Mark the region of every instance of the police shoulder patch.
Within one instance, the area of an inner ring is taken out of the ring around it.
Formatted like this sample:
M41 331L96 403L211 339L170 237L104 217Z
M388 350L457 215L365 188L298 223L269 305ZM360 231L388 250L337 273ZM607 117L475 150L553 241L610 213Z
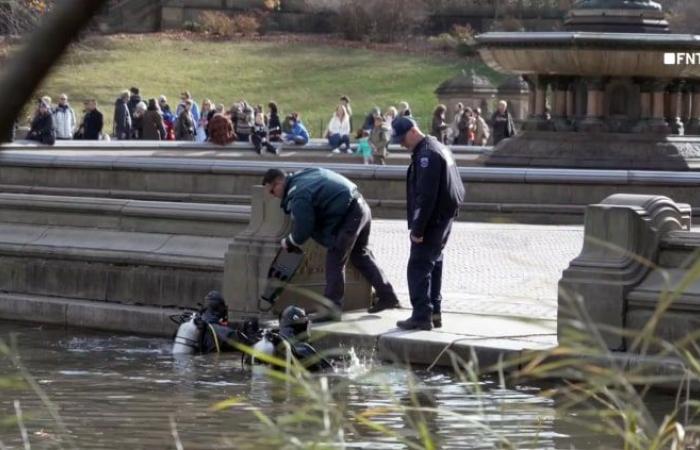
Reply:
M420 165L422 168L426 168L428 167L430 162L429 157L421 157L419 161Z

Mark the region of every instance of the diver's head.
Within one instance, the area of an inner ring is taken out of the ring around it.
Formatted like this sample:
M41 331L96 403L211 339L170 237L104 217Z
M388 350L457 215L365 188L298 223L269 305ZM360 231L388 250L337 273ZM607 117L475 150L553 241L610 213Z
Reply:
M289 306L283 310L280 315L279 320L280 333L286 336L296 336L304 333L308 333L309 325L309 319L304 309L296 306Z
M228 321L228 308L222 295L219 291L213 290L208 293L205 297L205 307L202 319L209 323L218 323Z

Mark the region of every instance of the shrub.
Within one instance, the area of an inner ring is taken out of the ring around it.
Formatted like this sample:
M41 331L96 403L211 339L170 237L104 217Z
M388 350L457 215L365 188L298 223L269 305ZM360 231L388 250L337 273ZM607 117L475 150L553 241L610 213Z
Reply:
M241 14L230 17L223 13L206 11L200 14L200 21L203 30L214 35L226 37L232 37L241 34L246 35L257 34L261 27L260 20L255 15L249 14Z
M424 0L377 0L370 2L363 0L347 0L337 10L337 20L338 28L343 34L345 38L352 40L366 40L380 42L393 42L412 34L424 20L426 16L426 5Z
M261 23L259 18L252 14L238 14L231 18L232 25L235 32L240 34L247 35L251 35L256 34L260 31L261 27Z

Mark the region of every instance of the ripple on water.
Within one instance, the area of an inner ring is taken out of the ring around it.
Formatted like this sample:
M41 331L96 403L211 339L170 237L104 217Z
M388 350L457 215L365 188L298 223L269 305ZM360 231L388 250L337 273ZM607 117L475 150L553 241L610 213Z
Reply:
M169 353L169 340L111 335L45 327L40 329L0 322L0 338L11 332L22 332L19 350L23 362L56 406L79 449L172 448L171 415L185 448L204 449L227 448L261 450L281 448L276 435L263 426L252 412L259 411L275 420L292 435L301 440L312 439L322 431L320 411L310 412L316 420L299 425L292 422L293 415L313 405L298 389L273 380L263 372L243 369L239 356L173 358ZM493 380L486 379L475 384L462 382L448 373L434 372L411 372L395 366L379 364L370 356L351 354L346 365L328 377L334 404L342 405L347 425L344 431L344 443L335 447L351 449L405 449L403 439L417 439L415 413L402 408L414 404L410 385L416 386L422 406L430 408L419 413L431 434L442 449L491 448L504 439L516 442L518 448L569 448L573 442L557 427L553 401L539 396L539 388L498 389ZM20 399L29 431L56 435L56 424L41 401L31 390L16 390L0 395L0 439L6 446L20 448L21 440L15 427L2 427L2 419L13 415L12 399ZM353 417L363 414L397 435L387 436L358 423ZM213 412L211 406L225 399L241 399L221 412ZM12 371L0 361L0 378ZM36 435L32 435L37 449L43 441Z

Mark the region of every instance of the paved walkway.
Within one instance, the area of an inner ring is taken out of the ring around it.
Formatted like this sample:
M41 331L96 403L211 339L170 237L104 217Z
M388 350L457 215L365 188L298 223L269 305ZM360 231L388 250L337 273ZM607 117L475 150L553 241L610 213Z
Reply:
M445 256L445 268L443 284L444 311L496 315L511 315L547 319L556 319L557 285L562 272L581 250L583 241L583 226L557 226L475 223L456 223ZM371 243L376 256L381 266L387 273L406 307L410 307L405 269L409 252L408 232L403 221L375 220L373 224Z
M521 357L526 351L547 349L557 345L556 325L557 285L562 272L581 250L583 237L583 226L549 226L482 223L456 223L445 255L443 328L430 331L403 331L396 328L396 320L408 317L409 310L392 310L373 315L361 311L343 314L343 323L321 324L314 326L320 346L328 349L351 346L371 349L378 358L423 365L454 366L453 355L468 361L475 355L482 369L489 371L499 367L499 361ZM371 242L377 258L396 288L405 308L410 308L405 270L410 248L404 221L374 220Z

